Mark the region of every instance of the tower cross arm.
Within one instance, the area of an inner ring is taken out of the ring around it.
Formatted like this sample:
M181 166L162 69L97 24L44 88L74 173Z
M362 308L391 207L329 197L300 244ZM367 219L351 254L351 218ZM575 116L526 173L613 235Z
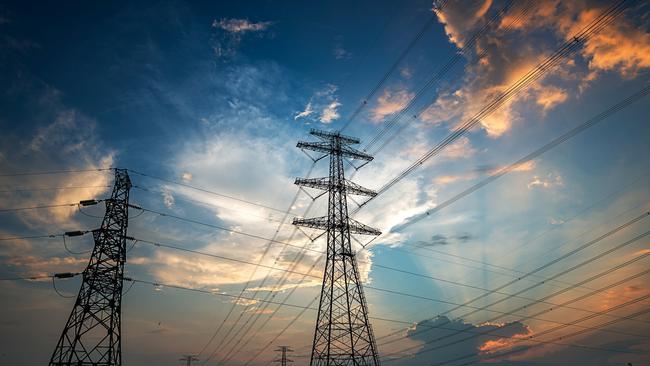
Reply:
M294 218L293 225L311 228L326 230L328 229L328 218L325 216L320 217L305 219Z
M294 183L299 186L319 189L327 191L332 188L342 190L342 186L331 185L329 177L324 177L322 178L297 178ZM361 186L347 179L343 181L344 187L346 192L350 194L367 196L372 197L376 196L377 193L374 191Z
M327 230L329 228L328 221L328 217L322 216L323 217L310 218L306 219L294 218L293 225L317 229ZM381 231L361 223L353 219L349 218L347 224L341 224L338 226L343 226L346 225L350 233L366 235L381 235ZM342 227L338 228L342 230Z
M376 196L377 194L376 192L367 188L361 186L353 182L346 179L345 182L346 188L346 192L350 193L350 194L367 196L372 197Z
M339 154L342 156L352 159L357 159L361 160L372 161L373 157L349 146L342 144L338 148L334 146L331 142L310 142L300 141L297 145L298 148L305 150L310 150L328 154Z
M353 233L365 235L373 235L377 236L383 234L379 230L366 225L355 220L351 218L349 218L349 223L348 221L349 229L350 233Z
M311 135L318 137L322 139L329 140L337 139L344 143L349 144L360 144L360 139L350 136L344 135L339 132L333 132L315 129L312 129L310 132Z
M322 178L297 178L294 183L299 186L319 189L324 190L328 190L330 187L329 178L326 177Z

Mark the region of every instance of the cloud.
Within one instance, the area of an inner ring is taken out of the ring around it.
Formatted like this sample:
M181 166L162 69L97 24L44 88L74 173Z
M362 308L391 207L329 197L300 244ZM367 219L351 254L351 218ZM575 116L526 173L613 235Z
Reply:
M324 108L322 112L319 120L323 123L330 123L335 120L339 118L341 116L340 115L337 108L341 106L341 103L337 101L339 100L334 100Z
M396 90L386 89L382 95L378 97L376 106L372 110L372 120L376 122L380 121L387 116L397 113L404 109L413 98L415 94L407 91L406 89L402 89Z
M243 33L258 32L266 30L272 23L267 21L261 22L252 22L246 19L227 19L223 18L219 20L215 19L212 24L212 28L219 28L228 32L233 33Z
M426 247L431 246L448 245L454 243L465 243L473 239L473 235L466 233L458 235L450 236L439 234L434 234L429 241L418 241L416 245Z
M450 123L453 128L456 120L467 120L540 62L561 42L572 39L573 35L601 13L608 4L592 1L579 1L561 4L556 1L535 2L530 11L522 17L520 5L516 4L496 23L488 26L491 31L479 38L472 48L464 51L465 58L477 61L467 65L464 79L456 89L439 95L437 101L420 116L423 120L433 123ZM541 107L542 113L568 100L572 90L582 90L602 72L615 72L625 78L633 78L640 70L650 68L650 35L623 15L605 29L587 40L574 56L570 56L554 69L506 102L498 109L480 120L480 126L490 137L497 138L505 134L518 122L526 101L531 100ZM443 9L433 8L439 21L444 27L450 42L459 48L463 47L471 35L486 25L489 18L489 11L495 12L503 5L490 1L468 3L464 2L449 2Z
M545 177L534 176L531 181L527 185L528 189L541 188L547 189L564 185L562 176L554 173L550 173Z
M335 58L335 59L339 60L344 59L349 59L352 57L352 53L348 51L340 45L338 45L334 47L333 51L332 51Z
M237 53L244 36L255 34L259 37L262 37L264 33L273 23L268 21L256 22L252 22L246 19L227 19L223 18L218 20L213 20L212 24L212 28L218 31L212 38L212 47L215 55L221 59L228 59L234 57Z
M297 112L294 116L294 120L304 119L311 122L318 122L328 124L340 118L339 108L341 104L336 94L338 87L332 84L328 84L320 90L317 90L306 105L303 111Z
M170 190L166 189L162 191L164 205L168 208L170 208L174 205L175 201L174 197Z
M531 329L526 325L520 322L497 324L488 323L475 325L459 319L450 319L444 316L440 316L434 319L422 321L416 324L406 332L406 339L422 343L422 347L411 355L396 361L396 365L408 365L419 366L430 365L432 360L443 362L457 358L472 355L465 360L471 360L475 357L481 357L490 353L492 349L506 350L515 344L515 340L531 334ZM434 351L426 351L431 348Z
M546 110L553 108L553 107L566 101L568 97L567 92L560 88L551 86L549 87L543 88L537 93L536 98L536 103Z
M305 108L303 111L299 112L294 116L294 120L310 116L314 112L311 101L309 101L305 107Z

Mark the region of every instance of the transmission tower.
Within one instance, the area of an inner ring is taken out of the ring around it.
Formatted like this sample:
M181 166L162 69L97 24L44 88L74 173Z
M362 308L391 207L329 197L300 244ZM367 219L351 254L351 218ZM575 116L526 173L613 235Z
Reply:
M377 193L345 179L344 168L344 158L371 161L373 157L357 150L349 145L360 143L358 139L335 132L313 130L309 133L321 140L316 142L299 142L296 147L330 155L329 176L326 178L296 179L295 185L320 189L328 192L328 214L324 217L305 219L294 219L294 225L327 230L327 255L310 363L311 366L376 366L380 365L374 336L368 318L367 306L358 270L356 258L351 246L351 233L380 236L381 232L358 222L348 216L347 194L373 196Z
M289 347L287 346L279 346L276 350L280 355L281 356L273 361L274 362L278 363L282 366L287 366L287 363L291 363L295 361L292 360L287 358L287 353L292 352L294 351Z
M73 365L78 366L87 365L98 366L121 365L121 303L123 284L123 270L126 259L126 246L128 219L129 195L131 182L126 170L116 169L114 186L110 199L105 200L106 212L100 228L93 231L94 247L89 263L83 273L83 281L76 301L48 365Z
M194 361L198 361L200 360L196 357L192 355L184 355L178 360L181 361L186 362L186 366L191 366L192 362Z

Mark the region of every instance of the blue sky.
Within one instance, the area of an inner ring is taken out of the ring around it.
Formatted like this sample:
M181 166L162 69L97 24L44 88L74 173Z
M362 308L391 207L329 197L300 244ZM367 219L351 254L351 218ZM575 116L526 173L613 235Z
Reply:
M126 274L137 279L237 295L252 278L244 295L306 306L318 294L323 262L316 262L325 243L310 240L281 219L288 208L294 216L323 216L327 205L321 197L307 213L311 198L302 192L292 206L295 178L307 175L312 162L294 146L313 128L344 131L359 138L376 159L353 175L356 182L374 190L381 188L584 28L611 4L599 1L486 2L448 2L436 11L431 1L391 2L156 2L91 4L86 2L40 4L0 3L0 79L4 87L0 101L0 167L2 174L122 167L213 191L239 200L133 174L132 203L166 213L311 248L303 254L294 247L270 244L265 241L147 213L133 212L128 232L134 237L302 273L314 270L308 277L250 265L136 243L128 255ZM648 268L649 239L645 236L607 255L601 253L647 232L650 225L645 218L571 255L562 256L644 213L650 209L648 101L645 97L443 209L427 216L429 211L647 86L650 64L649 7L631 0L625 11L604 29L588 38L552 68L357 213L355 218L384 232L358 256L372 318L373 326L385 364L427 365L469 355L451 366L470 361L502 365L643 364L650 360L649 315L620 319L648 308L648 299L606 312L648 294L647 276L633 277ZM176 365L181 354L198 354L234 304L231 298L135 283L123 301L123 347L125 364ZM49 281L0 281L0 360L21 366L42 363L49 357L75 299L58 297ZM224 326L235 334L245 320L262 314L242 342L221 332L199 357L203 361L225 339L208 364L219 364L233 345L243 346L227 364L243 365L259 352L250 365L267 365L279 343L295 347L296 364L306 364L316 313L297 308L268 306L256 301L240 301ZM111 171L0 177L0 209L71 203L110 195ZM83 270L88 254L70 254L57 239L3 240L0 249L0 278ZM0 237L27 236L96 228L103 213L102 205L81 210L76 207L0 212ZM93 239L88 235L67 240L73 252L91 248ZM64 294L75 295L79 278L56 283ZM457 310L449 310L520 277L512 284ZM371 147L367 144L392 122L397 126ZM555 295L561 290L607 270L607 275ZM312 177L327 175L327 164L317 164ZM455 56L459 59L444 74L438 71ZM570 304L536 316L549 306L566 302ZM587 332L559 341L552 340L587 328ZM539 333L541 343L521 339ZM601 311L608 313L581 321L586 316ZM489 334L461 340L472 332ZM558 330L552 328L573 321L577 323ZM598 288L594 295L570 302ZM485 28L475 42L470 37ZM422 333L432 323L440 327Z

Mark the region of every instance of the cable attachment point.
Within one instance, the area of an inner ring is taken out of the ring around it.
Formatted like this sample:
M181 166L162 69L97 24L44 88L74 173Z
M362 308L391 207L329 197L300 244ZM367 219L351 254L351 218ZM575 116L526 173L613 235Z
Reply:
M100 201L94 199L91 199L87 200L82 200L78 203L82 206L86 206L97 205Z

